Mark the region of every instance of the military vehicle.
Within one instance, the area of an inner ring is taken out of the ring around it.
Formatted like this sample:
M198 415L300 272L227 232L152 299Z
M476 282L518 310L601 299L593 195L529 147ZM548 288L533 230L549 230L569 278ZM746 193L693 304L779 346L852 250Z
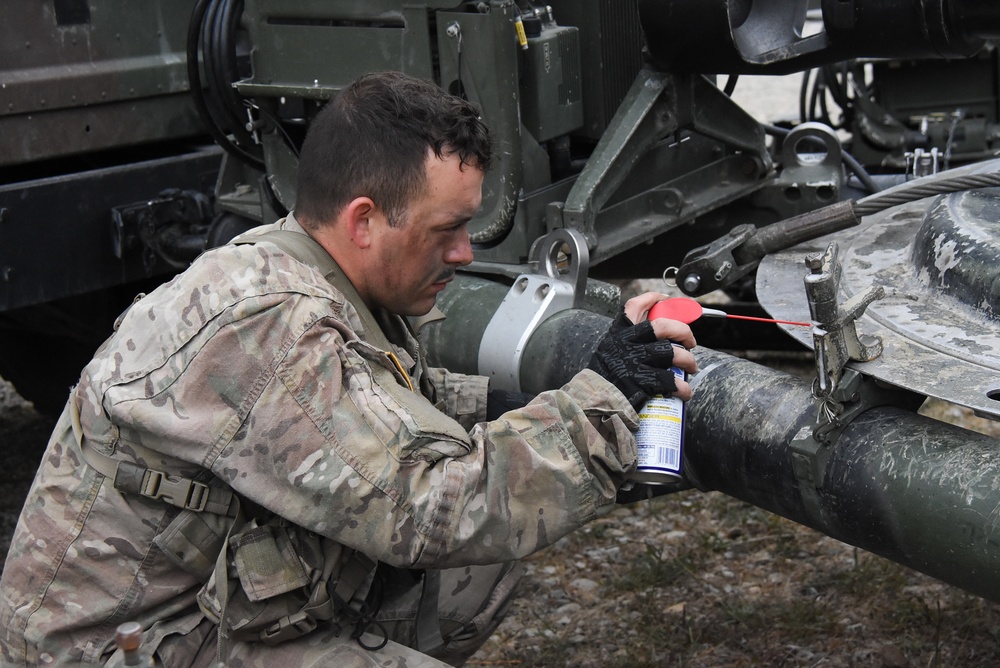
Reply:
M685 484L632 489L633 498L689 486L724 492L993 600L1000 600L997 440L916 415L927 396L942 399L1000 419L1000 176L994 156L1000 136L1000 62L991 41L1000 35L1000 5L969 0L684 0L432 0L210 0L134 3L94 0L57 0L0 9L0 172L0 373L41 408L58 408L76 374L133 294L162 282L204 250L293 209L296 155L311 117L348 82L365 71L403 69L475 101L498 138L499 165L486 177L483 208L469 226L476 259L438 302L448 317L421 332L433 363L490 376L495 387L531 392L557 386L584 365L620 301L613 279L666 276L689 296L723 290L734 299L728 309L812 323L778 338L772 330L712 326L699 331L701 370L687 414ZM799 118L766 127L750 116L729 96L741 75L804 73ZM817 374L811 383L716 350L773 346L779 341L813 348Z

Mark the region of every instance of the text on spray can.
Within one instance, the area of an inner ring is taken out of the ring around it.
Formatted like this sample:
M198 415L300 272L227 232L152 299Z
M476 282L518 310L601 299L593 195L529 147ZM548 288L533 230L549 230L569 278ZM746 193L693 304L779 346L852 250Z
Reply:
M650 399L639 411L639 427L636 437L638 449L638 464L633 479L640 482L655 484L663 484L676 482L682 479L682 463L684 434L685 404L680 398L657 395ZM687 380L686 372L674 366L672 370L678 379Z

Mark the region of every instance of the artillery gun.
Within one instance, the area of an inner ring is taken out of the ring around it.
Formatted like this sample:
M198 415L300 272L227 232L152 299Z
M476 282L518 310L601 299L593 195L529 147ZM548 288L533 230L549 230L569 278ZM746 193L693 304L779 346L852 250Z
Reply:
M1000 418L1000 294L996 162L973 162L939 175L935 169L993 155L1000 117L998 56L988 40L1000 35L1000 6L968 0L824 0L811 10L807 2L735 0L626 0L476 1L218 0L134 5L58 0L0 22L9 67L0 91L0 166L11 183L0 187L0 313L4 322L0 372L31 398L33 375L17 365L50 349L52 331L77 336L85 360L128 294L167 277L203 250L293 209L296 153L311 117L351 79L368 70L402 69L476 101L498 138L499 165L486 177L483 208L470 225L476 260L438 300L448 318L421 331L433 363L490 376L495 387L532 392L557 386L585 365L619 300L611 278L659 276L670 266L681 290L694 296L721 288L781 319L813 321L812 330L793 335L815 351L817 371L813 384L706 347L688 414L685 469L692 484L730 494L993 600L1000 600L996 440L920 417L913 411L929 396L951 401L992 419ZM801 123L763 127L728 95L739 74L782 74L806 70ZM735 350L762 345L748 330L732 330L700 341ZM839 107L849 144L833 129L825 90ZM96 294L109 306L93 313Z

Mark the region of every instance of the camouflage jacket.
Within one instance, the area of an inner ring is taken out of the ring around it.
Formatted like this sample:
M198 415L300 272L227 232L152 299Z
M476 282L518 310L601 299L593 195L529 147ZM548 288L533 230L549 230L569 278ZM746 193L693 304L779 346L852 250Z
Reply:
M484 423L487 380L425 367L418 346L399 317L382 315L381 322L400 365L391 365L395 384L372 372L373 365L387 365L387 355L372 345L353 306L315 270L266 243L218 248L202 255L188 270L135 303L83 373L69 400L78 408L84 441L99 451L130 462L154 453L147 467L192 477L209 471L244 498L301 526L398 568L441 568L523 558L612 508L617 487L635 466L637 414L609 382L587 370L560 389L543 393L525 407ZM138 620L145 629L146 648L158 647L165 665L181 665L204 639L190 636L206 620L194 600L203 583L165 558L154 541L179 511L158 501L118 492L103 475L84 463L66 412L54 432L19 521L0 584L0 664L102 662L107 656L117 624Z

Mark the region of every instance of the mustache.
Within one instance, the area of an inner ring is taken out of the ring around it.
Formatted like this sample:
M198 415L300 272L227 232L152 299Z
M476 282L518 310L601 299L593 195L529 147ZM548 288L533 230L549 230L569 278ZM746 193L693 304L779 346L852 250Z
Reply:
M443 270L436 278L434 282L436 283L452 279L456 274L456 270L454 267L450 267Z

